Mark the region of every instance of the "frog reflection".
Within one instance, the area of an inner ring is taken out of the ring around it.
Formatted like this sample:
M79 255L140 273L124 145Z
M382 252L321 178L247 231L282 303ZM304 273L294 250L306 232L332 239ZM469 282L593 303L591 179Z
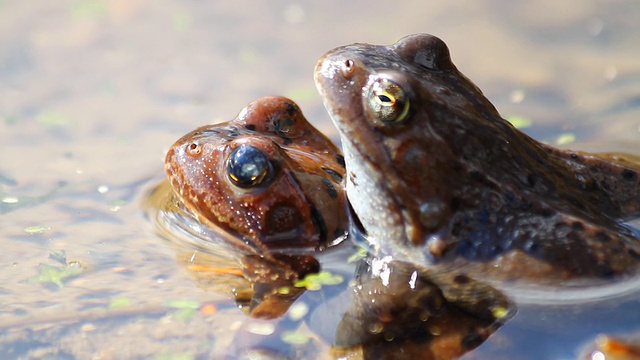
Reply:
M338 326L336 331L334 351L341 358L386 359L450 359L457 358L478 346L515 314L515 306L502 293L488 285L470 278L463 274L450 273L438 274L408 263L391 260L387 258L367 258L359 267L355 283L352 287L353 297L348 309Z
M222 269L220 259L207 254L185 250L180 258L203 289L233 294L238 304L250 317L277 320L275 333L269 336L256 335L243 327L237 335L231 349L236 352L261 352L267 349L279 349L277 356L288 356L292 358L309 358L310 354L317 356L319 351L336 358L367 359L450 359L457 358L477 347L515 315L515 305L503 294L490 286L461 274L436 274L410 264L387 259L367 258L358 263L355 280L326 290L308 293L301 300L312 307L308 315L296 321L285 315L290 306L302 295L305 289L278 281L268 282L269 277L246 276L247 270L242 271L243 276L233 268ZM298 345L282 342L283 332L299 332L308 328L306 336L317 341ZM278 289L288 286L290 291L256 294L256 284L249 279L258 279L263 287ZM325 337L327 330L321 327L333 328L333 336ZM261 267L270 268L272 264L265 262ZM317 334L309 334L308 331L321 331ZM335 299L343 305L337 308ZM265 261L256 257L253 261ZM341 315L332 317L338 311Z

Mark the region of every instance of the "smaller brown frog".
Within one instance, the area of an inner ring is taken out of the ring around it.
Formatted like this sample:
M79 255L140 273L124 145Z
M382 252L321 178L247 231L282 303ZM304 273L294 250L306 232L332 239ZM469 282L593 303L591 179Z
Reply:
M308 123L298 106L287 98L274 96L260 98L248 104L235 119L224 123L200 127L184 136L171 147L166 156L165 168L173 190L178 199L178 208L194 218L204 229L189 233L208 242L193 253L192 249L179 256L196 278L209 284L216 279L223 285L233 283L234 296L239 303L248 303L250 316L262 318L273 318L281 316L304 289L292 285L307 274L319 271L320 264L308 251L332 245L344 239L348 223L346 197L342 183L345 169L341 153L333 143ZM250 285L251 291L237 291Z
M341 181L345 171L343 158L338 148L307 121L298 106L291 100L276 96L260 98L248 104L235 119L224 123L200 127L184 136L171 147L166 156L165 168L172 187L186 208L200 221L231 233L238 238L237 246L249 253L259 253L278 248L320 248L344 237L347 224L347 206Z

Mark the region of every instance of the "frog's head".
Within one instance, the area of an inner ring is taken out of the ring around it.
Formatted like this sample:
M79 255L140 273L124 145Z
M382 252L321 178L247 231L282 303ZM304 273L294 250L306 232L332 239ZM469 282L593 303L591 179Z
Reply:
M448 48L442 40L430 34L417 34L408 36L389 46L354 44L337 48L325 54L317 63L315 73L316 85L331 116L339 130L346 133L356 131L374 133L379 136L394 136L407 130L412 131L417 127L429 128L429 136L425 140L433 143L442 142L441 146L449 146L448 133L455 128L459 131L470 131L476 127L501 126L505 123L495 108L478 87L459 71L452 62Z
M426 34L410 35L389 46L355 44L337 48L324 55L316 66L315 81L324 103L340 133L347 166L347 193L355 211L369 234L377 241L416 245L429 244L428 256L440 257L448 248L441 242L430 242L449 234L448 223L454 214L467 203L477 201L460 195L462 188L471 184L485 186L477 176L496 163L514 164L504 160L522 151L511 143L526 142L499 114L477 86L455 68L446 44L437 37Z
M187 209L200 219L226 231L264 245L268 248L291 248L318 247L335 239L337 233L343 233L346 226L346 201L340 181L345 169L336 158L341 156L336 148L306 121L295 104L288 99L277 97L269 97L256 100L243 109L235 120L199 128L181 138L171 147L166 156L165 167L173 188Z

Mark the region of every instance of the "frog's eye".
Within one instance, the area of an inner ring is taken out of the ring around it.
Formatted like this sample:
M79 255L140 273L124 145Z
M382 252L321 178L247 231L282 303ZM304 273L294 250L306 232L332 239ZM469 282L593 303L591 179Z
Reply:
M396 83L386 78L378 78L371 82L365 100L365 105L378 120L385 123L392 123L402 121L408 113L409 109L409 99L402 88Z
M227 161L228 175L231 181L237 186L246 188L259 185L270 179L273 169L272 165L266 155L256 147L244 144L238 147L231 153Z

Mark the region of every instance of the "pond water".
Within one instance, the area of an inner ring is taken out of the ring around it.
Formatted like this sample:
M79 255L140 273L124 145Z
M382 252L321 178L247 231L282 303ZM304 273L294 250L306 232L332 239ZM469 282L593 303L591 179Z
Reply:
M258 357L259 348L273 339L285 352L299 345L304 356L331 357L329 347L342 306L334 306L356 266L331 251L321 257L324 268L344 277L346 282L303 294L297 303L314 304L302 318L268 321L248 318L229 298L229 293L204 284L185 268L185 251L158 234L157 226L145 210L148 194L164 177L163 154L174 141L197 126L233 118L244 105L259 96L281 93L297 102L313 124L336 140L335 131L314 88L312 72L318 57L334 47L355 42L389 44L410 33L427 32L441 37L450 47L454 63L485 92L504 116L522 118L531 124L522 130L551 144L591 151L619 151L640 154L640 6L634 1L501 2L489 0L470 2L407 1L393 7L388 3L321 1L230 2L118 0L0 1L0 238L3 244L0 273L0 357L28 359L140 358L189 359ZM640 332L639 294L630 294L606 301L555 306L531 305L519 307L517 314L465 359L571 359L600 332L631 336ZM281 337L284 331L305 327L306 341Z

